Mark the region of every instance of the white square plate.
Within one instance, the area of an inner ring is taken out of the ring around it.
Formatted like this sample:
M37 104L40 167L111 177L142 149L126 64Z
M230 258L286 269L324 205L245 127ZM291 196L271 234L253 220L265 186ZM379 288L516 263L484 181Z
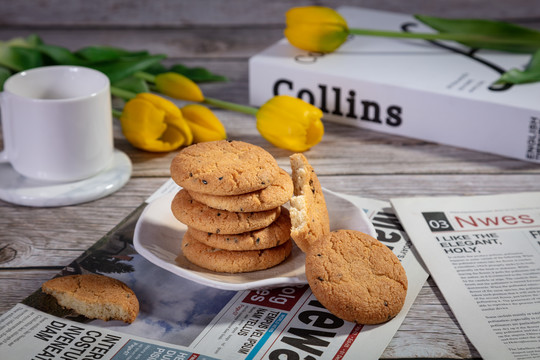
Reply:
M191 263L181 255L181 241L187 227L175 218L170 208L174 193L161 196L150 203L142 213L135 227L134 240L134 246L138 253L154 264L177 275L208 286L228 290L241 290L284 286L294 284L307 284L305 273L305 255L295 244L290 256L282 263L269 269L252 272L235 274L212 272ZM329 212L331 229L348 229L361 231L375 237L375 231L371 223L361 208L360 199L354 196L344 195L325 190L325 198Z

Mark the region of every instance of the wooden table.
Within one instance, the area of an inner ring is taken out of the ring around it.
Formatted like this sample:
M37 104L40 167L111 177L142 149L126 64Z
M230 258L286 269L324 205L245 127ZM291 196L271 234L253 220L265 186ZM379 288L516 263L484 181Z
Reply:
M349 194L386 200L393 197L423 195L456 195L489 194L524 191L538 191L540 187L540 166L525 162L376 132L326 123L326 132L322 142L305 154L315 168L324 187ZM129 155L133 164L133 174L126 186L108 197L80 205L55 208L35 208L19 206L0 201L0 313L5 312L39 287L116 225L169 178L169 163L176 153L155 154L136 150L124 139L115 120L115 147ZM88 45L103 44L167 54L171 63L181 62L189 66L202 66L228 77L228 82L201 85L206 96L247 104L248 78L247 59L251 56L282 37L282 25L262 20L263 25L233 26L234 19L238 20L239 2L231 1L231 8L227 10L230 23L220 17L200 15L207 21L216 21L221 28L202 26L188 27L188 17L181 17L181 28L157 27L141 22L140 28L129 23L129 17L121 17L124 27L113 27L108 17L106 27L90 20L99 18L99 10L95 17L78 15L84 26L79 26L63 12L59 16L64 25L54 26L35 15L36 28L29 28L19 10L23 2L9 5L3 23L12 15L11 26L0 27L0 40L37 33L50 43L64 46L74 50ZM433 280L428 279L401 327L383 354L383 358L427 357L432 358L478 358L479 354L465 336ZM288 169L290 152L273 147L262 139L256 130L254 118L226 111L215 110L226 127L229 139L242 140L261 146L275 156L280 166ZM522 17L531 14L522 9L513 11L509 16ZM290 4L278 2L278 9L266 10L273 13L286 9ZM42 10L48 14L55 2L45 2ZM252 20L259 12L250 9L247 14ZM109 4L107 9L112 11L114 6ZM492 15L501 17L498 11ZM456 10L450 14L461 14Z

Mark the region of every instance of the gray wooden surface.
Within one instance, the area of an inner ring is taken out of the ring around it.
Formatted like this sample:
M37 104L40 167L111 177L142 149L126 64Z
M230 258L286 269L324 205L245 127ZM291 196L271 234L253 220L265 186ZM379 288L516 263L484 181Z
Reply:
M283 13L298 1L251 1L229 0L181 1L167 0L145 1L12 1L2 0L0 4L0 41L37 32L48 43L65 46L74 50L88 45L103 44L167 54L171 62L181 62L189 66L202 66L228 77L230 82L202 85L203 91L208 96L247 104L248 58L282 37ZM385 134L327 123L324 141L305 154L318 173L323 186L340 192L386 200L397 196L491 194L522 191L538 191L540 187L540 166L516 160ZM27 296L111 229L169 178L169 163L176 152L165 154L152 154L133 149L123 137L115 122L115 146L129 155L134 165L132 177L126 186L111 196L81 205L47 209L23 207L0 201L0 313L4 312ZM434 282L429 278L401 327L384 353L382 358L478 358L479 354L466 338ZM426 2L419 0L405 1L318 1L323 4L352 4L385 10L457 17L484 17L510 20L540 29L540 7L537 1L517 0L513 1L463 0ZM247 141L262 146L275 156L282 167L287 168L289 152L272 147L257 134L253 117L217 110L217 114L226 126L229 138Z

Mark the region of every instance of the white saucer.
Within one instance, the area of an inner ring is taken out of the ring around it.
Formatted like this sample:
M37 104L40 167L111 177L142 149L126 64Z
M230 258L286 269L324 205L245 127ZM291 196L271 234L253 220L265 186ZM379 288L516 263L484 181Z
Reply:
M241 290L274 287L307 283L305 272L305 254L294 245L292 253L283 263L272 268L255 272L232 274L212 272L192 264L181 254L181 241L187 227L176 219L172 213L170 204L176 193L170 193L157 198L148 205L139 218L135 228L133 240L134 246L139 254L154 264L179 276L207 286L228 290ZM338 193L323 190L329 212L331 229L354 229L375 236L376 231L361 207L361 199L351 196L344 196Z
M116 149L110 166L98 174L90 178L74 182L53 182L41 181L27 178L17 173L9 163L0 163L0 200L20 205L38 207L51 207L72 205L95 200L108 195L116 191L126 184L131 175L132 165L128 155Z

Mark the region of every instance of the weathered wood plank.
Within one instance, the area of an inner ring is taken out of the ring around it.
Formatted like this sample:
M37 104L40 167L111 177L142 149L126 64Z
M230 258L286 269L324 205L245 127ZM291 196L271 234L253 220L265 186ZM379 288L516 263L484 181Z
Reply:
M0 315L7 311L32 293L40 287L42 283L50 279L60 271L57 269L24 269L20 270L0 270Z
M325 135L321 143L305 153L320 175L352 175L417 174L515 174L540 175L540 165L495 155L484 153L398 136L392 136L380 132L341 125L325 121ZM274 147L262 138L256 129L255 117L217 109L215 113L225 125L229 139L247 141L263 147L276 157L279 165L284 168L290 168L288 157L293 153ZM127 153L134 164L132 177L170 177L169 163L179 150L167 153L150 153L133 148L122 135L118 120L115 120L115 147ZM535 181L534 177L524 181ZM242 100L236 102L246 104ZM176 102L181 106L182 102Z
M37 34L47 43L66 47L72 50L77 50L90 45L104 45L113 46L135 51L146 50L154 54L165 54L171 58L192 58L196 57L215 58L243 58L248 57L262 50L283 37L283 29L279 27L273 28L235 28L225 29L201 28L180 30L162 29L146 29L142 31L138 29L69 29L69 31L56 27L33 28L27 27L23 28L0 28L0 39L4 41L16 37L25 37L31 34Z
M430 277L421 290L400 328L386 349L381 358L453 358L460 359L481 357L478 352L470 342L453 316L447 304L433 281Z
M147 197L161 186L165 180L159 178L155 179L133 179L118 193L102 199L79 205L54 208L29 208L0 202L0 226L2 230L0 237L0 268L51 266L61 267L67 265L84 251L106 234L141 204Z
M540 165L484 153L397 136L391 136L379 132L326 122L325 134L321 143L305 153L321 175L342 174L354 175L383 174L496 174L500 173L515 174L540 174ZM235 140L241 139L263 147L276 157L280 166L286 168L290 167L288 157L293 153L274 147L263 139L256 131L255 118L249 116L227 111L214 111L226 127L229 139ZM133 162L137 165L134 170L134 176L169 176L169 165L177 151L166 154L156 154L135 150L119 133L116 139L116 146L121 150L128 152Z
M64 207L47 209L39 208L27 208L0 202L0 226L3 230L0 236L0 244L2 244L0 268L6 268L37 266L63 266L68 264L110 230L164 183L165 178L133 178L119 194L75 207ZM540 187L540 175L459 175L403 174L405 175L363 175L321 176L320 180L322 185L332 190L369 198L386 199L393 197L407 196L491 194L522 191L537 191Z
M344 5L353 5L376 9L406 13L416 13L452 17L475 17L509 19L528 19L540 16L540 10L534 1L522 0L507 1L501 0L492 1L484 0L469 1L465 0L454 0L442 2L428 2L420 0L413 0L405 2L369 0L362 1L346 0L333 1L327 0L297 2L288 0L248 2L240 0L229 0L225 2L218 0L193 1L185 0L146 0L127 3L121 0L68 1L56 0L43 0L39 1L3 1L0 23L11 26L55 26L86 27L91 26L96 28L111 26L163 27L214 26L271 25L284 23L284 14L290 7L313 4L337 7Z
M144 29L120 28L100 29L92 28L72 29L68 31L57 26L12 28L0 25L0 40L5 41L17 37L25 37L31 34L37 34L47 43L62 46L72 50L77 50L87 46L96 45L105 45L119 47L134 51L139 50L146 50L154 54L165 54L172 60L179 61L209 59L215 59L221 62L230 59L248 58L283 38L283 26L261 27L238 27L219 29L209 28L166 29L158 28ZM524 25L540 30L540 18L534 21L528 22ZM25 2L12 2L16 3L27 3Z

